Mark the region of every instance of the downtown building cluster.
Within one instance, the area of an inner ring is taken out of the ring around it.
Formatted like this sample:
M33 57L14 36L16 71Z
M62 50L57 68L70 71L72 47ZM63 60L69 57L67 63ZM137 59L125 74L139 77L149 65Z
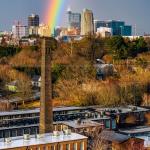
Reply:
M67 26L65 27L55 27L54 32L53 29L50 29L50 26L46 24L40 24L40 20L39 16L35 14L31 14L28 18L28 25L22 25L22 23L18 21L17 23L16 21L12 27L12 32L13 38L18 39L20 39L24 37L35 36L51 36L52 31L53 32L53 36L56 37L60 38L65 38L69 36L73 36L80 37L85 36L89 34L96 34L101 36L102 37L107 37L116 35L127 36L131 36L132 34L132 26L130 25L126 25L124 21L116 20L106 20L108 21L100 20L95 20L92 10L87 9L83 9L82 13L77 12L73 12L70 8L67 11Z
M49 26L44 24L40 24L40 20L39 16L35 14L30 14L32 15L28 16L28 26L22 25L19 21L12 26L12 31L13 37L19 39L23 37L34 36L40 35L41 36L50 36L50 28Z
M126 25L124 21L116 20L109 20L105 21L101 20L95 20L94 17L92 10L84 9L83 10L81 13L76 13L71 11L71 9L68 9L67 12L67 26L66 28L58 27L55 30L55 36L85 36L89 34L95 34L105 37L117 35L126 36L131 36L132 34L132 26L130 25Z

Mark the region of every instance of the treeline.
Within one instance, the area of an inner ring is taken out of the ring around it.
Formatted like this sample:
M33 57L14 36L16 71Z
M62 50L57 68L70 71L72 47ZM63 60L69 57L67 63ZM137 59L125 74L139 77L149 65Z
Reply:
M127 38L124 38L120 36L116 36L112 37L112 38L108 40L109 50L109 51L112 55L114 59L122 59L133 58L137 56L137 55L141 53L149 51L148 50L148 46L145 40L143 39L145 38L139 37L141 38L133 39L132 41Z
M142 38L132 40L132 41L127 38L124 38L120 36L116 36L109 38L103 38L90 35L86 37L79 41L71 41L67 43L63 42L59 42L58 47L52 53L52 72L53 92L54 98L62 101L61 105L65 104L65 101L69 101L69 105L90 105L99 104L105 106L127 105L128 104L140 105L143 101L143 94L150 95L150 93L146 90L149 86L150 80L150 71L146 70L148 66L147 62L149 59L148 51L150 47L150 40ZM20 73L28 76L29 81L35 75L41 75L40 63L41 65L41 54L40 49L37 45L33 47L28 47L20 49L14 47L14 50L10 51L6 48L5 55L1 50L0 58L10 56L8 60L7 67L0 66L1 74L1 79L5 78L9 75L8 79L14 80L18 78L16 74ZM117 70L118 76L112 76L103 81L96 80L96 70L93 65L98 57L106 62L114 64L114 68ZM24 88L26 78L22 78L22 83L20 89L30 89L28 85ZM128 59L134 63L130 66L126 59ZM139 73L136 69L140 69ZM139 54L142 55L142 57L139 57ZM145 55L143 58L143 53ZM135 66L134 61L136 64ZM133 68L138 67L140 68Z
M0 46L0 58L5 57L11 56L11 57L20 52L21 50L21 48L20 47L10 46Z

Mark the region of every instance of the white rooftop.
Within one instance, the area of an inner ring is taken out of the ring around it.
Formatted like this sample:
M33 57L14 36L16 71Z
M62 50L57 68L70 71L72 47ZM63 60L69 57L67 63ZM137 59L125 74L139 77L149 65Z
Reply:
M150 146L150 137L146 136L138 136L137 138L143 139L144 141L144 146L145 148L149 148Z
M30 140L24 140L23 137L18 137L12 138L11 142L10 143L6 143L5 144L4 139L2 139L0 141L0 150L5 150L13 148L28 147L28 146L41 145L49 144L60 143L69 141L82 140L87 139L87 137L74 133L72 133L69 135L65 135L61 132L59 136L53 136L50 132L49 134L45 134L40 138L38 139L34 137L36 136L32 136L31 135Z

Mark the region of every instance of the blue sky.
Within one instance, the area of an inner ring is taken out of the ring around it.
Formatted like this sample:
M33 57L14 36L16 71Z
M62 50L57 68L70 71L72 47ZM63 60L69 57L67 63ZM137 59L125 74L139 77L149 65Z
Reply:
M106 20L114 19L118 20L122 20L126 21L127 24L135 25L136 23L137 28L137 32L141 34L145 32L150 33L150 20L149 13L150 0L65 0L65 6L63 11L60 17L60 21L59 25L65 25L66 23L66 11L68 6L70 6L73 11L77 12L81 12L83 8L88 8L93 10L95 19ZM43 20L42 18L45 7L45 6L49 0L0 0L0 30L7 30L11 29L11 26L15 20L20 20L25 24L27 24L27 16L32 13L34 13L39 14L41 18L41 23Z

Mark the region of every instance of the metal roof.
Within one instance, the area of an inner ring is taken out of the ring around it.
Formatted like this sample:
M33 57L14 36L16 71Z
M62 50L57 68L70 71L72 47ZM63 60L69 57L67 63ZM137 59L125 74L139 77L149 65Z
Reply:
M39 113L40 111L40 109L38 108L34 108L36 109L30 109L22 110L18 110L8 111L0 112L0 116L4 116L19 115L24 114ZM58 111L56 112L61 111L69 111L82 110L86 110L87 108L87 110L91 108L94 108L94 106L92 107L76 107L72 106L74 107L57 107L53 108L53 111Z
M126 135L125 135L118 133L117 133L114 131L109 131L105 130L101 132L100 137L104 140L106 140L112 142L121 143L129 139L131 137Z

